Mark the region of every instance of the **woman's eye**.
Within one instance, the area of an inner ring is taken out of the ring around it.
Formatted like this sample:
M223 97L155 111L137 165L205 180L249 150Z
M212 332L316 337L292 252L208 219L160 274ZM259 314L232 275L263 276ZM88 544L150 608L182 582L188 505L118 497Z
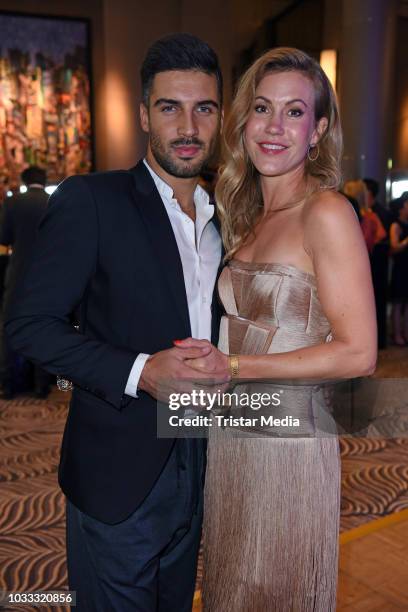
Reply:
M258 113L262 113L267 112L267 107L265 105L259 104L255 106L255 112Z
M294 109L290 109L288 113L290 117L300 117L304 114L303 110L295 108Z

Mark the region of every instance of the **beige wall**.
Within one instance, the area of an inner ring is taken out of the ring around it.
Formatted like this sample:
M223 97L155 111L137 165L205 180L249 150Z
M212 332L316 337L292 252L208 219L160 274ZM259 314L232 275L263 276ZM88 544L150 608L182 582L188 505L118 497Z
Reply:
M105 144L99 165L101 169L117 169L131 166L143 153L145 146L145 139L139 127L139 104L141 95L139 71L147 47L157 38L171 32L180 30L180 0L159 0L139 2L132 0L104 0L104 9L103 13L105 44L105 65L106 71L101 90L101 98L98 102L102 107L105 124L100 127L100 136Z

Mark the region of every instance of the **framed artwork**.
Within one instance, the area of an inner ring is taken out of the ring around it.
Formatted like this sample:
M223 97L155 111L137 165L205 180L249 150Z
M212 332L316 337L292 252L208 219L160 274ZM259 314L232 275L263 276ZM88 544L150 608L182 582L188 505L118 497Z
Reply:
M20 173L29 165L35 164L47 170L48 183L56 183L69 175L89 172L93 167L89 25L89 20L0 12L0 181L5 189L15 189L20 183Z

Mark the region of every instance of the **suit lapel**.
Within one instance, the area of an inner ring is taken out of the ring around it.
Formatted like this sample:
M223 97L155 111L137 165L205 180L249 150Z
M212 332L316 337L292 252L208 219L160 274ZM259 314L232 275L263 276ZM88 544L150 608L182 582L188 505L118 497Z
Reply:
M182 264L177 244L169 218L153 180L143 162L141 161L131 170L134 178L135 194L135 201L141 214L147 233L155 253L162 280L167 286L186 331L186 336L191 336L191 331Z

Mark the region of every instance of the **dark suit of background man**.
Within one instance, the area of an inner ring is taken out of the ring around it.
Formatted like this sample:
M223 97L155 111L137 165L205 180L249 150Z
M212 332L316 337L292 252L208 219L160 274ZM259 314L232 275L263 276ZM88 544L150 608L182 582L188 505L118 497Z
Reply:
M102 612L186 612L191 610L201 527L204 449L203 440L157 438L155 398L160 380L168 380L177 390L177 379L198 376L184 361L211 348L187 350L173 346L173 340L188 337L211 338L212 296L221 255L221 239L212 219L214 211L204 191L197 185L200 171L214 151L220 127L222 82L217 57L207 44L188 34L176 34L157 41L148 51L141 70L143 95L140 111L142 129L150 135L146 158L129 171L117 171L67 178L53 194L40 229L34 259L21 288L7 327L14 349L75 383L62 445L59 479L67 498L67 536L69 584L77 593L78 609ZM70 325L71 312L80 307L80 333Z
M21 176L23 184L27 187L27 191L11 198L7 198L4 204L0 233L0 244L12 247L12 254L7 268L3 301L3 309L4 317L7 317L14 295L18 281L31 258L36 237L38 225L47 207L48 196L44 189L46 184L46 171L33 165L24 170ZM11 399L15 393L14 380L14 356L4 335L2 339L2 382L4 399ZM39 397L46 397L48 391L49 375L39 367L34 367L34 378L35 394Z

